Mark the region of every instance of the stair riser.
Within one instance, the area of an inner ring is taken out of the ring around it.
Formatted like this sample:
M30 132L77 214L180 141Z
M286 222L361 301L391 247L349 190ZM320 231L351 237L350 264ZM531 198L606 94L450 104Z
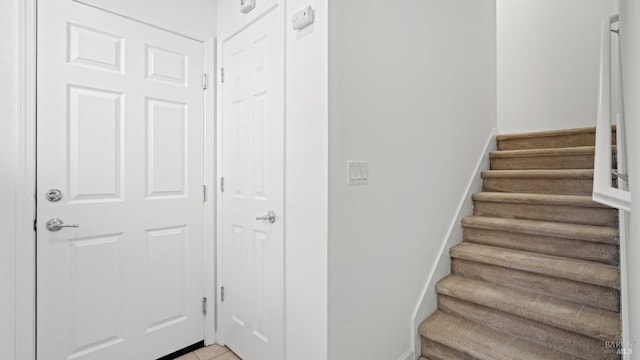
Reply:
M500 139L498 141L498 150L514 150L535 149L558 148L584 146L593 146L595 143L595 133L584 133L580 134L553 136L518 138Z
M538 178L534 179L528 178L488 178L483 180L483 191L488 192L530 193L541 194L578 195L591 195L593 187L593 178L572 179L554 178Z
M476 360L471 356L453 349L443 345L422 337L422 356L426 357L429 360Z
M592 261L617 266L619 262L619 253L618 246L611 244L596 243L584 241L521 233L516 233L504 231L488 229L465 227L463 231L465 241L479 244L550 255L582 260Z
M594 154L585 154L583 155L557 156L538 156L516 157L504 157L491 159L491 170L519 170L542 169L593 169L594 165Z
M546 204L514 203L482 201L474 201L474 215L534 220L538 220L569 223L601 226L618 227L618 218L616 209L552 205Z
M499 137L497 140L497 146L498 150L517 150L538 149L561 148L587 146L594 146L595 142L595 131L579 133L551 136L508 137L504 138ZM614 130L611 137L612 141L612 145L616 145L616 131Z
M611 360L618 359L617 355L607 352L603 341L588 337L509 314L447 296L438 296L438 303L439 310L454 316L485 325L494 329L519 336L528 340L548 347L558 351L588 360Z
M564 279L496 266L458 259L452 259L452 273L469 278L486 281L495 284L543 295L547 295L610 311L619 312L619 293L616 289L581 283Z

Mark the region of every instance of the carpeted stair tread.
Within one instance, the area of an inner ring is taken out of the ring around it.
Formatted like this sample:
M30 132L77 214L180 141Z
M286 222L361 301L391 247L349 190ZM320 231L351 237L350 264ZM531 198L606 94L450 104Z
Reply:
M498 145L498 150L509 150L530 149L553 148L578 147L595 145L595 127L582 127L584 128L564 129L543 131L503 134L497 135L496 138ZM615 133L615 128L613 128L611 133ZM612 139L615 144L615 135Z
M557 205L576 206L594 208L611 209L608 206L593 202L590 196L571 195L538 194L514 193L480 192L472 195L472 199L475 201L488 201L506 203L527 203L534 204Z
M494 170L484 171L480 174L483 180L483 191L491 192L527 193L546 194L583 195L591 195L593 191L593 170L587 169L536 169L532 170Z
M546 236L558 238L571 239L610 244L618 245L619 241L619 230L608 227L554 222L517 219L509 219L493 217L475 216L464 217L462 221L463 227L506 231L507 232Z
M618 227L618 214L616 210L592 201L590 196L570 195L543 194L506 193L496 192L481 192L473 195L474 207L474 215L518 219L559 222L600 226Z
M419 328L419 333L425 338L448 347L467 354L474 358L484 360L550 360L571 359L575 358L523 339L519 337L498 331L485 326L437 311L425 320Z
M620 277L617 267L593 262L589 262L521 251L463 242L451 248L449 252L451 257L514 269L566 279L589 284L620 289Z
M543 149L507 150L497 151L491 152L490 156L491 170L557 169L594 169L595 146L581 146L579 147L553 148ZM612 145L613 161L615 165L617 147Z
M528 271L492 264L457 258L452 258L451 263L451 273L472 279L485 281L494 284L508 287L542 295L546 295L610 311L619 312L620 308L619 292L616 288L600 286Z
M438 343L428 339L421 337L422 353L427 358L422 358L420 359L437 360L477 360L470 355Z
M440 294L438 298L438 308L441 312L486 326L496 330L511 334L548 347L555 350L586 360L620 360L614 351L605 349L601 340L592 338L538 322L469 302Z
M618 231L611 227L574 224L544 221L499 218L497 217L471 216L463 219L463 241L479 244L570 258L597 262L617 266L619 262Z
M483 179L499 178L520 179L522 178L529 179L593 179L593 169L526 169L524 170L492 170L484 171L480 174Z
M449 275L437 283L436 288L437 293L449 296L542 323L562 329L605 341L614 341L621 338L621 326L620 315L617 313L550 297L476 280L466 278L455 275Z
M500 150L491 152L490 157L491 159L506 158L519 157L523 158L543 156L560 156L583 155L593 155L595 152L595 146L580 146L578 147L548 148L534 149L506 150ZM614 150L617 147L613 147Z

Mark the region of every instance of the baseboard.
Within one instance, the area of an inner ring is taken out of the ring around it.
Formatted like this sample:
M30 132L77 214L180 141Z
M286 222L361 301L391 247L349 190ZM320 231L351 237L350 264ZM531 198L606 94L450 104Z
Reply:
M414 351L410 349L411 350L408 350L399 357L398 360L414 360L416 359L414 353Z
M462 240L462 233L461 220L465 217L473 214L473 203L471 197L474 193L480 192L482 188L482 181L480 172L490 168L490 159L489 154L497 148L495 137L498 129L493 129L486 142L484 150L480 155L477 161L475 169L467 185L467 188L459 202L456 213L457 214L450 224L447 235L444 240L439 250L436 262L433 264L413 313L410 323L411 344L412 348L408 351L403 356L411 356L410 359L415 360L414 354L421 354L421 344L420 337L417 331L419 325L426 317L437 309L437 295L435 291L436 282L445 276L450 273L450 260L448 249ZM405 359L405 357L399 359Z

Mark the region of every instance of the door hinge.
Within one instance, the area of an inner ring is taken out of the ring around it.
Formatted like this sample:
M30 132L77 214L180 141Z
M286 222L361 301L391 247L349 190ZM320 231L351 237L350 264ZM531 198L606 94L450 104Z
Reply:
M38 218L34 219L33 226L35 227L33 228L35 233L37 230L37 219Z
M224 83L225 81L225 73L224 68L221 68L221 83Z
M224 192L224 185L225 187L224 181L224 177L221 177L220 184L220 188L221 192Z
M208 87L208 76L205 72L202 77L202 86L203 90L206 90Z
M207 313L207 299L205 296L202 300L202 311L203 315L206 315Z
M207 185L203 185L203 202L207 202L208 194L208 189Z
M224 292L225 288L223 287L221 287L221 302L224 302L225 294Z

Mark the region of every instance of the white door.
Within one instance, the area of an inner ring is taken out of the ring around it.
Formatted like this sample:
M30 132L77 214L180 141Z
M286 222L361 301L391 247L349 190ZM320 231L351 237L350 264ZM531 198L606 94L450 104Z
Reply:
M38 3L37 202L37 351L39 360L148 360L158 358L204 339L203 291L203 90L201 84L204 60L203 44L159 29L69 0L43 0ZM79 225L50 231L46 222L56 218L69 225ZM61 190L60 201L49 201L46 195L51 188Z
M223 262L222 285L224 289L221 316L225 343L244 360L283 360L283 327L284 240L283 236L284 164L283 31L280 12L277 8L222 44L224 80L222 87L222 175L224 179L224 190L222 194L222 230ZM274 219L257 220L256 217L268 217L269 211L276 215Z

